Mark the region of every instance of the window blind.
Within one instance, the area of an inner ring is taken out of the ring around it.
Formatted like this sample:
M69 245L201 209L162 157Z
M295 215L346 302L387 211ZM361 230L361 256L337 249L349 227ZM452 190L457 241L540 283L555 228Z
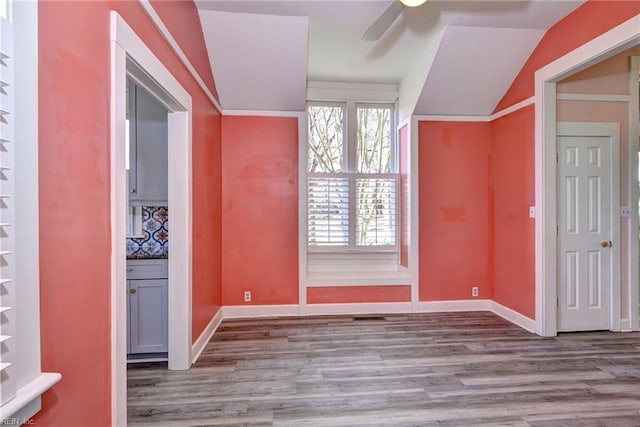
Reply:
M308 242L309 247L322 247L369 248L388 249L396 246L399 184L399 176L395 174L374 174L352 173L316 174L308 174L307 188Z
M13 30L12 25L8 20L0 17L0 176L0 406L14 398L16 394L16 381L14 372L15 346L15 309L15 284L13 280L15 275L14 249L15 241L12 231L15 212L15 183L13 172L15 159L14 142L14 105L15 101L14 90Z
M343 246L347 246L349 242L349 178L336 176L309 176L308 181L308 211L308 245Z

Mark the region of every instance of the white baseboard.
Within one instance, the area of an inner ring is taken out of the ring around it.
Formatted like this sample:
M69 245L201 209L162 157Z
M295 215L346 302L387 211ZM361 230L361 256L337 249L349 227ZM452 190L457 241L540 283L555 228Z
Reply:
M422 313L435 312L449 312L472 311L492 311L491 306L492 300L484 299L472 300L460 300L438 301L434 301L420 302L418 308L418 312Z
M257 305L235 306L224 306L223 311L224 315L224 319L267 317L288 316L299 316L299 307L296 303L290 305Z
M204 349L206 345L210 340L221 323L224 317L224 309L220 308L216 314L212 318L202 333L195 342L192 346L191 353L191 364L195 363Z
M630 332L633 330L632 327L632 323L630 319L628 318L626 319L621 319L620 324L620 332Z
M349 303L327 304L308 304L300 307L300 315L320 315L343 314L372 314L395 313L411 313L411 302L404 303Z
M536 333L536 321L517 312L494 301L490 301L491 305L490 310L497 315L514 324L532 333Z

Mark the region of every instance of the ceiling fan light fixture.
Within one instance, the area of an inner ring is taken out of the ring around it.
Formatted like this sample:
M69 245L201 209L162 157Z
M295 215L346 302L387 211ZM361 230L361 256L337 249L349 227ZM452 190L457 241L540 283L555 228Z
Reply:
M400 2L404 5L408 7L416 7L421 5L425 3L428 0L400 0Z

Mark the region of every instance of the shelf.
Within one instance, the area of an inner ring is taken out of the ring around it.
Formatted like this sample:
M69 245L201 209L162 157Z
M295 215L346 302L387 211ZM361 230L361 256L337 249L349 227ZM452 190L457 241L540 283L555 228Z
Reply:
M12 253L11 251L0 251L0 256L3 256L8 255Z
M7 341L12 338L10 335L0 335L0 343L3 343Z
M1 307L0 305L0 313L3 313L8 311L12 309L12 307Z
M5 370L11 366L13 364L11 363L0 363L0 372Z
M0 279L0 285L3 285L11 282L13 280L9 279Z

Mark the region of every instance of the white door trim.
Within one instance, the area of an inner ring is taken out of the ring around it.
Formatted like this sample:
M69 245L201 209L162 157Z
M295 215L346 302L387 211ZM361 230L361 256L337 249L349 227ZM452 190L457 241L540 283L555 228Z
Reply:
M629 271L629 280L631 284L629 296L629 318L627 324L621 324L621 330L640 330L640 272L639 265L640 250L637 232L639 228L638 219L638 185L630 185L628 198L630 210L629 227L631 231L630 241L636 243L630 245L628 261ZM630 99L629 110L629 154L628 165L632 181L638 169L638 156L640 132L640 125L639 121L640 115L640 56L632 56L630 65L629 86Z
M188 369L191 362L191 300L192 266L191 243L192 237L191 212L192 208L191 195L192 170L191 165L191 133L192 99L187 92L116 11L110 12L111 55L110 140L111 241L112 247L111 268L111 391L112 425L126 425L126 339L127 335L126 298L126 203L128 195L126 183L125 156L126 81L128 75L140 82L168 108L168 148L169 152L168 179L168 206L170 214L171 238L169 244L169 288L168 292L169 310L169 369Z
M609 184L610 200L609 212L611 239L613 246L611 250L610 282L609 291L610 309L609 330L620 331L620 317L621 307L620 284L620 218L620 155L619 151L620 143L620 123L593 122L557 122L557 137L567 136L610 137L610 180Z
M536 333L543 336L555 336L557 332L557 309L556 305L557 283L556 199L556 166L555 161L556 135L556 82L624 50L640 44L640 15L637 15L609 31L552 62L535 72L535 204L539 212L535 225L535 273L536 307ZM629 239L633 244L638 245L637 239Z

